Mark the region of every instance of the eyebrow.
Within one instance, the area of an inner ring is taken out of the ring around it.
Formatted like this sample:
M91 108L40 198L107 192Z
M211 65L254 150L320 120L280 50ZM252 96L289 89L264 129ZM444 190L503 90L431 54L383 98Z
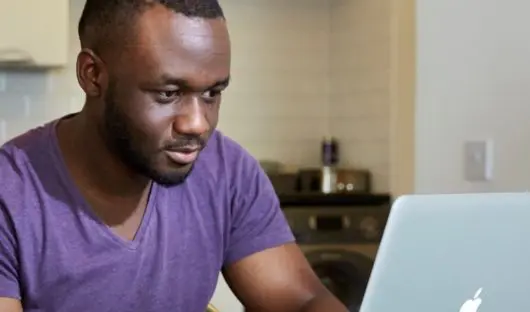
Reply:
M165 75L163 75L161 80L164 84L168 84L177 85L187 89L193 90L197 88L190 85L189 83L190 82L185 79L176 78ZM231 77L229 76L225 78L215 82L205 88L202 89L207 90L208 90L216 88L226 88L229 84Z

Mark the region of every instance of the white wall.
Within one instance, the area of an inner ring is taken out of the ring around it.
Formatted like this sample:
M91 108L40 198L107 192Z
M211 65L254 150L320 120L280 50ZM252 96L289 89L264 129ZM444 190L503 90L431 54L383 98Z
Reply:
M446 0L442 1L417 1L417 55L416 142L415 191L421 193L521 191L530 189L530 24L527 14L530 9L530 2L515 0L498 1L494 0ZM480 183L470 183L463 179L463 145L465 141L474 139L492 139L494 143L494 173L492 182Z

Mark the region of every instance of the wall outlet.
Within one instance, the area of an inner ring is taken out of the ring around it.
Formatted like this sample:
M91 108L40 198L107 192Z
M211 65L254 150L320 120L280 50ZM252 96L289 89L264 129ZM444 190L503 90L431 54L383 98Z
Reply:
M490 181L493 177L493 142L488 140L482 141L469 141L464 144L464 174L467 181L473 182Z

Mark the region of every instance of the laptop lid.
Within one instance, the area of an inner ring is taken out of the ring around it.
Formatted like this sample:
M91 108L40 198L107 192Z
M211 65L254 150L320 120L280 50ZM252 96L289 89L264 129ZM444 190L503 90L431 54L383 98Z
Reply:
M530 193L506 193L500 194L484 193L479 194L429 195L411 195L398 198L392 207L361 307L360 312L388 312L392 311L407 312L475 312L530 311Z

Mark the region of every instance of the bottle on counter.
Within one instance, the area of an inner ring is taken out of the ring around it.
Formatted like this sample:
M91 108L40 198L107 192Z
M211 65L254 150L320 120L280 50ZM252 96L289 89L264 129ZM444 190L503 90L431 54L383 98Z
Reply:
M338 143L336 139L332 137L326 137L322 140L321 147L321 157L322 165L325 166L335 166L338 164L339 158L339 148Z
M336 169L339 159L338 154L339 150L338 148L338 144L335 138L331 137L325 137L322 142L321 147L321 157L322 161L321 178L321 191L326 194L332 193L336 191L337 181L337 174Z

